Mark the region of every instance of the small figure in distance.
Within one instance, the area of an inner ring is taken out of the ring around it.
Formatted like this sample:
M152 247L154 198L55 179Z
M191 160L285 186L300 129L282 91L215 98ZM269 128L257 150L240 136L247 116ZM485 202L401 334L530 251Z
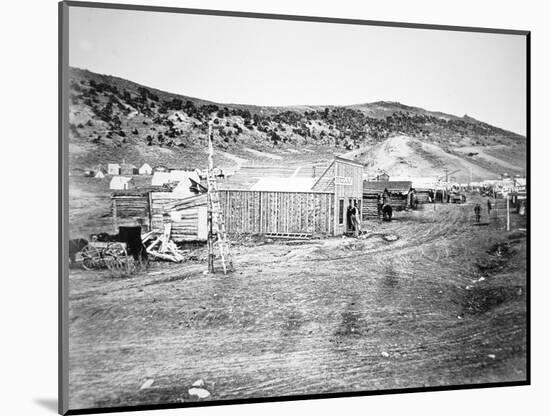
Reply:
M476 221L476 223L478 223L480 222L481 214L481 206L480 204L476 204L474 208L475 217Z

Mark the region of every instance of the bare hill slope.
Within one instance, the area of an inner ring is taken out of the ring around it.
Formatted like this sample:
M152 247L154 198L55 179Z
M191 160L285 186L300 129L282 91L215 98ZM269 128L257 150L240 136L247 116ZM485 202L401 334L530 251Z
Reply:
M70 72L70 115L69 143L71 169L91 169L97 164L124 160L137 165L145 162L192 169L206 163L206 137L208 120L213 120L217 165L234 169L247 164L297 164L329 160L335 154L345 154L363 161L372 169L383 168L395 174L420 173L427 175L441 172L447 166L449 170L462 169L460 175L469 176L470 167L474 177L491 177L503 172L520 173L525 166L526 142L524 137L487 124L467 116L462 117L431 111L394 102L379 102L346 106L311 106L267 107L238 104L222 104L154 89L120 78L72 68Z
M480 146L461 146L443 147L437 144L425 142L408 136L395 136L387 139L383 142L370 147L349 152L345 156L354 158L365 164L367 171L374 172L382 170L387 172L394 177L414 176L418 177L427 176L437 176L444 177L446 173L461 182L467 182L470 178L474 181L494 178L501 172L522 173L524 166L519 160L512 163L498 157L491 155L491 148Z

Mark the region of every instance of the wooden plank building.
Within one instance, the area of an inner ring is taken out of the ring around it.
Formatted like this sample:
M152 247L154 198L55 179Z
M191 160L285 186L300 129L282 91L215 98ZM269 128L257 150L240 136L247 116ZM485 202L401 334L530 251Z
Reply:
M113 224L114 230L117 231L119 226L141 226L143 231L152 231L163 232L165 222L171 223L171 239L176 242L189 241L205 241L207 237L206 232L206 221L207 209L206 194L191 196L183 196L176 193L148 189L113 193L111 197Z
M334 194L333 205L333 230L332 235L341 235L349 231L351 227L350 220L347 215L347 206L357 204L360 214L362 210L363 180L363 165L357 162L339 157L336 157L314 184L312 190Z

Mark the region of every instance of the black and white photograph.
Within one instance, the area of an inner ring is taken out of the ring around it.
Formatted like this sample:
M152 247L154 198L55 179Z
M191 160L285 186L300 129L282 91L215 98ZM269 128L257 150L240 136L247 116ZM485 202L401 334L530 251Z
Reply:
M524 385L530 384L529 299L530 168L529 163L529 31L467 28L178 9L123 7L69 1L60 3L62 115L61 142L65 199L62 250L62 411L128 410L159 406L181 407L223 403Z

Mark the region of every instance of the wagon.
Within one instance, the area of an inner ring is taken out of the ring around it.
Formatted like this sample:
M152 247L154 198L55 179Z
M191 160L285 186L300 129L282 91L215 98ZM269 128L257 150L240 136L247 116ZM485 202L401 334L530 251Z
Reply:
M82 267L87 270L101 269L105 269L105 268L113 270L122 269L128 266L130 258L127 252L127 247L126 243L120 242L110 242L92 241L79 252L82 259Z
M466 201L466 196L462 194L458 193L451 193L449 196L449 202L451 203L455 203L459 204L467 202Z

